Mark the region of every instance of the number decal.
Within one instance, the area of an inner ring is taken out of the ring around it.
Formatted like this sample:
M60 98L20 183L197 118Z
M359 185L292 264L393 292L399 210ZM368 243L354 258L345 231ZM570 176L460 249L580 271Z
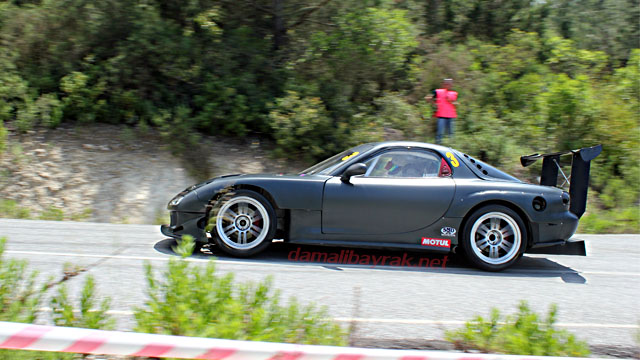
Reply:
M345 156L340 160L345 161L359 154L359 152L353 152L352 154Z
M454 153L448 152L445 154L448 159L449 157L452 166L455 167L459 167L459 163L458 161L453 154Z

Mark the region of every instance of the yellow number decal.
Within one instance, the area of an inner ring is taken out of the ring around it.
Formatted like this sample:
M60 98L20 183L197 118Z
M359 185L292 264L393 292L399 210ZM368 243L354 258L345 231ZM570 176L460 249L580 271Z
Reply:
M459 167L459 163L457 159L455 157L451 152L447 152L446 155L446 157L450 159L451 165L454 167Z
M352 154L345 156L340 160L345 161L359 154L359 152L353 152Z

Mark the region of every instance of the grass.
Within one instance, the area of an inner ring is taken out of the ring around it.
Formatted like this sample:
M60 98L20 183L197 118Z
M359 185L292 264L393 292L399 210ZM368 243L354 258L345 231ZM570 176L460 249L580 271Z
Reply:
M631 207L624 209L598 210L590 211L581 218L578 232L585 234L594 234L611 233L615 234L630 233L640 233L640 208L636 207Z
M36 219L41 220L62 221L66 220L77 221L86 221L90 219L93 212L92 209L88 208L78 213L67 214L60 208L53 206L52 205L36 216L33 215L31 210L25 207L19 206L15 200L5 199L0 199L0 218L23 219Z
M559 330L555 328L557 305L551 305L549 312L545 318L532 311L526 301L521 301L516 314L503 317L497 308L493 308L489 320L479 316L467 322L463 328L445 333L445 338L454 344L457 349L466 351L477 350L482 352L524 355L585 357L590 353L587 344L576 339L574 335L565 330Z
M0 199L0 218L28 219L32 219L31 212L28 208L21 207L17 205L16 201L7 199Z

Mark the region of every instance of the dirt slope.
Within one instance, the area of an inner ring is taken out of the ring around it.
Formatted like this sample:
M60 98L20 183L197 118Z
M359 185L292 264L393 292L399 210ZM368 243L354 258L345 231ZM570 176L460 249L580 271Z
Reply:
M80 219L99 222L156 223L166 216L166 203L179 191L203 178L232 173L288 172L302 169L305 164L294 164L281 160L275 160L270 157L269 144L262 144L258 138L228 139L213 137L204 138L200 145L190 153L187 160L173 156L166 145L157 134L148 132L144 135L127 127L104 125L64 126L55 130L39 130L20 135L11 130L7 150L0 157L0 199L14 199L19 206L28 208L34 218L52 207L61 209L67 219Z

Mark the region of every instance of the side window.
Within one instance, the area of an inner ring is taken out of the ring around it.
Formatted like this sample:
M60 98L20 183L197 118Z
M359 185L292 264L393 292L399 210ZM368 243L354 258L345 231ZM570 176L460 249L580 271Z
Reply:
M365 176L370 177L398 177L402 178L437 177L440 169L441 158L437 155L426 151L393 150L378 155L365 162L368 168L368 170Z

